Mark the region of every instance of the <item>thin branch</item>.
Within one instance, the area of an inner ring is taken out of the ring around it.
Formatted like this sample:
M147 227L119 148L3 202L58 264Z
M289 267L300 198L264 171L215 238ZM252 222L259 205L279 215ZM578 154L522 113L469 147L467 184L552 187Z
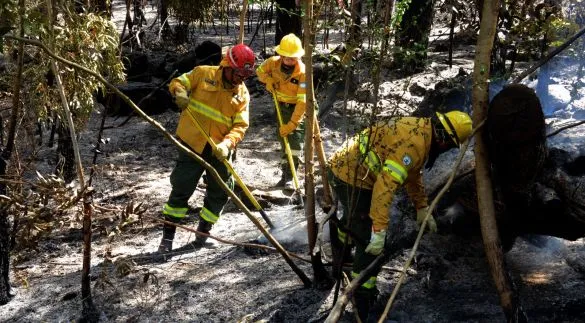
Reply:
M69 108L68 103L60 77L58 68L56 63L53 60L51 63L51 69L54 75L63 108L67 122L73 147L76 168L79 180L79 183L82 188L85 187L85 179L77 139L75 128L72 117L71 112Z
M373 272L375 268L379 267L384 261L386 256L382 253L364 270L360 274L358 277L354 278L351 282L346 288L344 292L339 299L335 304L324 323L331 323L338 322L345 307L349 302L351 293L362 284L366 281L366 277L368 277Z
M574 35L562 44L556 48L538 62L522 73L511 82L514 83L518 83L527 76L529 75L541 66L547 63L551 59L565 49L572 43L579 38L585 33L585 28L583 28Z
M585 123L585 120L581 120L581 121L570 124L566 126L564 126L546 135L547 138L555 135L567 129L575 127Z
M233 245L248 248L253 248L271 251L277 251L276 248L261 244L249 243L244 243L228 240L211 235L208 233L198 231L190 227L182 225L154 217L149 216L145 216L145 218L161 223L179 228L194 233L198 235L204 236L225 244ZM303 257L295 253L290 252L286 250L285 251L289 256L300 260L307 263L311 263L311 260Z

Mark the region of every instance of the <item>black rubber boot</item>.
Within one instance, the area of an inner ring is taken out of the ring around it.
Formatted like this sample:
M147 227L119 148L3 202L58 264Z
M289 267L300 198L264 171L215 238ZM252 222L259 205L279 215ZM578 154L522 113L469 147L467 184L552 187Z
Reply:
M331 249L332 253L333 267L333 277L336 279L339 279L342 267L343 257L342 258L343 243L339 240L338 235L338 230L337 226L334 221L329 220L330 237Z
M287 183L288 182L292 181L292 176L290 168L291 167L287 164L281 164L281 170L282 172L280 180L277 182L276 187L284 187Z
M334 264L347 265L353 263L353 259L352 252L353 245L349 244L344 246L344 241L340 241L338 234L338 229L336 221L329 221L330 225L330 239L332 251L332 256ZM342 266L338 267L341 268Z
M367 323L368 319L372 305L375 300L375 294L368 291L366 292L359 289L354 294L355 305L357 312L358 316L362 322Z
M172 245L174 238L176 230L176 228L177 227L166 224L164 224L163 229L163 235L157 252L164 253L168 252L172 250Z
M213 224L210 223L202 219L201 218L198 224L197 231L205 233L209 233L213 225ZM197 246L203 246L206 241L208 237L206 236L196 234L196 239L194 243Z

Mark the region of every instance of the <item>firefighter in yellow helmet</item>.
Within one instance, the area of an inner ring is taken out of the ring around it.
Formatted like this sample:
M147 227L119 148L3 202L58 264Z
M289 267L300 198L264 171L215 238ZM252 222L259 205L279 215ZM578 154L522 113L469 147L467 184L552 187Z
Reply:
M254 74L255 55L247 45L239 44L228 49L227 53L218 66L197 66L191 71L172 80L169 89L181 111L176 134L179 139L214 168L223 180L233 189L233 183L230 174L223 162L231 157L231 152L242 139L249 125L249 114L248 107L250 99L244 80ZM172 188L168 201L164 204L162 212L167 221L177 222L186 217L189 199L196 189L197 184L205 169L195 160L180 150L177 163L170 176ZM218 220L225 204L228 200L228 196L214 178L209 177L204 203L199 215L198 231L207 233ZM164 224L163 235L158 251L163 252L171 251L176 227ZM207 238L197 234L196 245L202 245ZM212 149L206 138L208 135L216 144L216 150ZM207 136L199 132L196 120L207 133Z
M287 136L293 157L294 167L298 168L300 155L304 142L304 119L306 107L306 93L305 66L300 58L304 55L301 40L295 35L291 33L283 37L275 50L278 55L268 58L256 70L259 81L265 83L268 91L275 95L279 103L283 120L283 125L279 127L277 136L281 145L282 154L281 161L282 177L276 186L283 186L289 189L293 189L291 171L287 159L282 138Z
M383 251L390 214L390 208L394 194L399 187L404 186L417 211L417 224L421 224L428 210L428 204L422 180L422 169L426 162L429 169L441 153L457 147L470 136L472 129L472 120L468 114L460 111L453 111L445 113L437 113L432 118L398 117L392 118L369 127L344 143L329 160L329 181L345 210L342 218L337 225L333 225L331 239L335 263L341 263L343 257L341 250L350 250L354 245L356 248L351 277L356 277ZM376 283L379 267L356 291L354 295L360 318L365 322L367 318L370 306L377 294ZM437 229L436 222L431 216L428 221L429 229L434 233Z

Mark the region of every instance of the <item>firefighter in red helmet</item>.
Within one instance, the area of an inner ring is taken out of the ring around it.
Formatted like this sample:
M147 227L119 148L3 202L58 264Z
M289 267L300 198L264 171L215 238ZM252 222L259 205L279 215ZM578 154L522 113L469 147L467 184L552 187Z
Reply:
M172 80L169 86L169 90L181 112L176 134L181 141L213 167L224 181L233 189L233 180L223 161L230 158L233 150L242 139L249 125L249 114L248 107L250 99L244 80L254 73L255 56L252 50L243 43L229 48L219 66L197 66L191 71ZM162 212L166 220L175 223L186 217L189 199L196 189L197 184L205 169L196 161L180 150L177 163L170 176L172 188L168 201L164 204ZM209 176L203 206L199 214L198 231L207 233L218 220L224 206L228 200L228 196L214 178ZM159 252L171 251L176 227L164 224L163 235L159 248ZM194 244L202 245L207 237L197 236ZM216 144L216 149L212 149L206 138L208 135ZM199 132L196 121L206 130L206 135Z

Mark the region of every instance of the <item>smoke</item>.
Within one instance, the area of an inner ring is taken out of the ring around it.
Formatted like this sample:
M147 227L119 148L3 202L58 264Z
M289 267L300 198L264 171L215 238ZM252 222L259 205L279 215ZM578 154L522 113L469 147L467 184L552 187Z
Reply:
M305 216L304 209L296 206L292 206L288 207L280 208L278 210L269 212L269 215L276 227L269 232L282 244L299 246L308 244L307 224ZM323 228L321 239L324 241L329 241L329 229L327 224ZM256 239L260 244L269 244L268 240L263 236ZM324 215L323 213L316 214L318 224L320 224ZM321 230L321 226L317 229Z
M462 205L458 203L454 203L454 204L446 208L444 216L450 219L452 219L465 215L465 213L464 209Z
M581 119L585 118L585 91L583 87L585 80L583 73L584 56L578 53L583 52L583 42L577 41L561 53L539 68L536 79L524 81L526 85L534 89L541 102L545 116L548 118L553 117L567 119L572 118L577 119Z
M568 250L564 243L562 239L554 237L534 234L529 234L522 236L523 240L530 245L539 249L540 253L544 255L557 257L567 255Z

